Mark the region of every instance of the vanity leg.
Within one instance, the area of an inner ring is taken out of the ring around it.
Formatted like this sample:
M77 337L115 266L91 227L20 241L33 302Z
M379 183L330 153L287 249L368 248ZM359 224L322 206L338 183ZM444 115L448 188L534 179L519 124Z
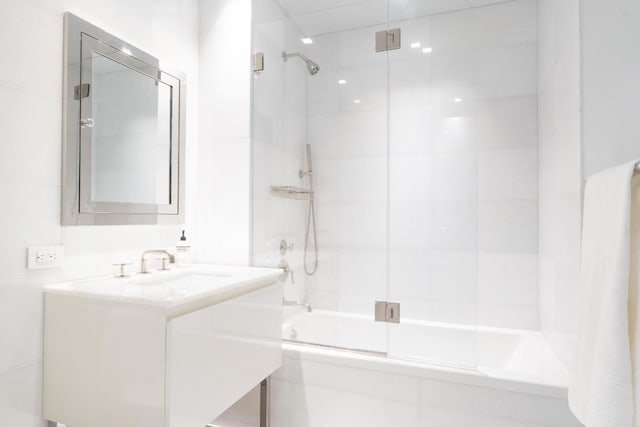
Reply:
M261 382L260 387L260 427L270 427L270 398L271 378L267 377Z

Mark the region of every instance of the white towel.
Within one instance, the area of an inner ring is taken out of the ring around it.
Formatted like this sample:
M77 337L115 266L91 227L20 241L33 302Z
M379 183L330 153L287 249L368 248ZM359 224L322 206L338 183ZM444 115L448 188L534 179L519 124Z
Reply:
M636 161L606 170L589 178L585 190L578 328L576 353L569 386L569 404L572 411L586 427L640 427L640 400L637 395L640 391L640 338L638 324L638 267L640 263L638 247L640 222L638 205L638 176L634 177Z

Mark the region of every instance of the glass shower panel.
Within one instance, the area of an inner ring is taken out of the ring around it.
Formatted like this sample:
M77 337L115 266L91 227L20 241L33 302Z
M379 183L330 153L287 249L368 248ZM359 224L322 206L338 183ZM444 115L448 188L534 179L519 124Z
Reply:
M253 5L253 51L264 54L264 70L253 74L252 143L252 259L255 266L274 267L288 265L289 273L281 278L285 283L285 300L304 302L304 287L292 285L302 278L302 256L300 251L303 234L303 217L307 206L304 200L273 196L272 186L304 186L297 173L303 167L306 107L306 77L300 70L287 67L281 56L283 51L296 48L299 37L299 31L274 0L256 0Z
M444 10L442 2L391 0L390 5L390 28L401 28L403 47L389 53L389 300L401 303L401 323L389 327L388 356L470 368L477 368L478 312L478 144L476 128L478 120L477 50L476 21L473 9L467 8L466 2L451 1Z
M374 50L375 31L387 29L387 1L340 0L337 4L295 0L254 0L254 52L264 52L265 70L254 74L253 160L253 265L274 267L286 263L294 273L283 276L286 303L283 339L386 354L387 323L373 321L375 300L387 301L387 94L387 56ZM317 268L314 273L314 233L318 244ZM315 213L315 234L313 221L308 222L312 200ZM281 251L282 239L294 247ZM308 152L314 169L309 173Z

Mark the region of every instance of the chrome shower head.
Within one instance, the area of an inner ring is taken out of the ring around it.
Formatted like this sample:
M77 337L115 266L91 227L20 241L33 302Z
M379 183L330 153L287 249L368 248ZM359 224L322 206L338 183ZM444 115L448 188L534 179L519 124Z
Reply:
M298 57L302 59L305 63L308 71L311 76L315 75L320 71L320 66L315 62L311 60L304 55L300 53L296 52L292 53L288 53L283 51L282 54L283 61L287 61L291 57Z
M315 75L319 72L320 68L320 66L315 62L309 59L308 59L304 62L306 62L307 68L310 74L311 75Z

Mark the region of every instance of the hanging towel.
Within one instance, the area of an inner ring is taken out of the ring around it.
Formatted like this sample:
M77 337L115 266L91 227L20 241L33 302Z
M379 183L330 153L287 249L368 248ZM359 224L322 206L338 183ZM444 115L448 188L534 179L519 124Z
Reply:
M578 329L575 360L572 369L569 388L569 406L576 416L586 427L640 427L640 338L638 324L638 299L640 252L638 248L640 219L638 177L633 175L637 161L606 170L589 178L585 190L579 301L578 308Z

